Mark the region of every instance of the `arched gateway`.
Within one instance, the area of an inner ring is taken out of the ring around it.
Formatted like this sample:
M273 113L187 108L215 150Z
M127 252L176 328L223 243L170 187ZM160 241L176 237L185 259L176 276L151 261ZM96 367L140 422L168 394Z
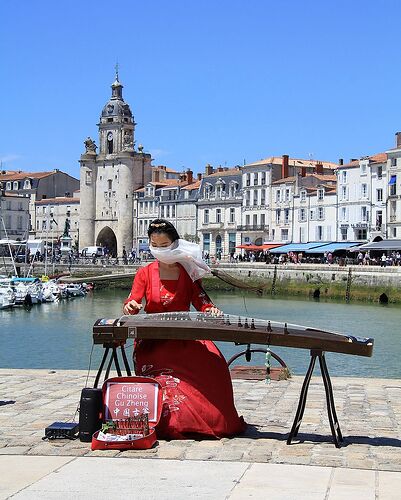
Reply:
M100 232L96 239L96 245L104 247L108 249L110 255L114 257L117 256L117 239L115 234L113 230L109 227L104 227Z

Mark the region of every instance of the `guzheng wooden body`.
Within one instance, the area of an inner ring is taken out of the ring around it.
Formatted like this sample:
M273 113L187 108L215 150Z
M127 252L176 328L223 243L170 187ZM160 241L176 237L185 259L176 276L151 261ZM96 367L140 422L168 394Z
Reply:
M370 338L365 338L317 329L310 327L258 319L252 319L230 315L215 316L197 312L176 312L178 313L141 314L130 316L124 316L118 319L98 319L93 327L93 340L95 344L123 343L128 339L160 339L209 340L231 342L242 344L259 344L273 346L280 346L341 353L368 357L372 356L374 340Z

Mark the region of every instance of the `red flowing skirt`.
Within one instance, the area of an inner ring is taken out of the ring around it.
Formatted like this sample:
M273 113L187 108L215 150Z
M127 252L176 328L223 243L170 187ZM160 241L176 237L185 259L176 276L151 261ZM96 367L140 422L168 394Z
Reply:
M151 376L159 381L163 388L163 408L160 421L156 428L157 436L164 439L179 439L203 437L212 437L216 438L229 437L243 432L246 426L243 418L238 416L234 403L232 384L228 368L224 357L212 341L184 340L141 340L136 343L134 356L136 375Z

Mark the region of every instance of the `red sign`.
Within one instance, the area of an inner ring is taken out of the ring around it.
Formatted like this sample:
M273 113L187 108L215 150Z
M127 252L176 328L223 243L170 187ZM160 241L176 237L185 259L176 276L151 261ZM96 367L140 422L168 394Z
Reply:
M158 410L158 393L159 387L157 383L145 382L107 382L105 400L105 420L117 420L137 416L148 413L149 422L157 422Z

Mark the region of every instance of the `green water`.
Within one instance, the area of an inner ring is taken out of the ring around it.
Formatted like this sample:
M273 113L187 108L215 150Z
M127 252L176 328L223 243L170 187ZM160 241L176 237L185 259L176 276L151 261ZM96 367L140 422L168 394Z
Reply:
M0 368L87 369L90 359L92 368L97 368L102 352L101 346L95 346L92 353L92 327L96 319L107 317L113 318L121 316L121 304L127 293L120 290L109 289L94 292L86 297L53 304L43 304L27 310L20 308L0 311ZM358 305L265 297L220 292L211 294L214 301L225 313L257 318L276 320L333 330L360 336L374 337L375 341L373 358L368 358L330 353L326 356L331 376L340 375L392 378L401 378L401 308L396 306ZM289 348L273 348L284 360L294 374L304 374L309 363L309 351ZM219 343L220 348L227 359L242 349L231 344ZM250 363L259 365L264 364L264 355L257 355ZM239 364L246 364L245 359L240 357ZM130 356L132 346L127 349Z

